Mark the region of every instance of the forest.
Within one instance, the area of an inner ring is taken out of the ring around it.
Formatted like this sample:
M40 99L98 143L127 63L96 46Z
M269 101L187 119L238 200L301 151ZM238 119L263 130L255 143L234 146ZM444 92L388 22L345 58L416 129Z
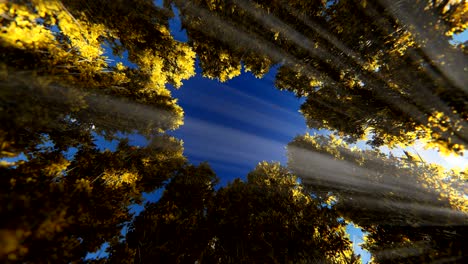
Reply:
M0 263L364 263L345 228L351 224L365 232L363 248L371 254L370 263L468 263L468 167L451 169L425 160L410 147L419 144L442 155L467 156L468 140L468 42L454 41L454 37L468 29L468 2L461 0L170 0L157 1L143 0L3 0L0 6ZM264 160L249 172L223 185L209 162L193 163L184 154L183 140L170 133L184 126L184 112L173 92L184 92L184 82L195 77L199 68L203 77L222 84L248 72L260 79L276 68L274 87L304 100L299 109L308 128L328 132L297 135L286 146L287 164ZM169 27L172 19L178 19L188 41L177 40ZM161 198L148 202L143 196L161 190ZM145 146L131 144L134 134L145 138ZM101 141L116 142L115 149L102 148ZM86 257L102 248L107 245L99 257ZM144 208L140 212L131 211L134 204ZM109 55L123 59L116 63Z

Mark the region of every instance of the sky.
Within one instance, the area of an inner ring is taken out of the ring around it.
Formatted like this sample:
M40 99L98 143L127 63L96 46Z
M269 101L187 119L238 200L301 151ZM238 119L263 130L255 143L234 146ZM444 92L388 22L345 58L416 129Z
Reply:
M220 185L224 185L235 178L244 178L260 161L278 161L286 166L286 144L296 136L308 131L303 117L299 112L299 107L304 100L296 97L292 93L285 91L280 91L274 87L274 78L276 74L277 68L273 68L261 79L256 78L248 72L244 72L239 76L223 83L202 77L200 68L197 61L195 77L185 81L183 86L177 90L173 90L173 95L185 112L185 121L183 126L171 134L184 141L185 154L193 164L207 160L221 179ZM173 8L175 16L169 21L170 31L176 40L186 42L187 38L186 32L182 29L177 8ZM158 5L162 6L162 1L154 1Z
M292 93L276 90L273 83L276 70L272 70L262 79L258 79L249 73L244 73L240 76L224 83L201 77L200 74L186 82L180 90L174 91L173 96L179 99L179 103L185 112L184 125L171 134L183 140L184 144L185 154L193 164L203 161L209 161L214 170L222 177L221 184L223 185L234 178L243 177L261 161L278 161L286 165L286 144L292 140L296 135L303 134L308 130L305 125L304 119L298 111L302 100L298 99Z

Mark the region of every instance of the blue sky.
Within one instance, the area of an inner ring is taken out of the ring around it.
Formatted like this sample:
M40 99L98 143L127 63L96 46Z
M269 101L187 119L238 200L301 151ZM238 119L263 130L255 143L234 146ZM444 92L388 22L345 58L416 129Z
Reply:
M201 77L197 66L197 76L185 82L179 90L173 92L173 96L179 99L179 103L185 112L185 124L171 134L184 141L185 154L193 164L207 160L220 177L223 185L234 178L243 177L261 161L279 161L286 165L285 145L296 136L307 131L303 116L297 111L302 101L289 92L279 91L273 85L275 70L270 71L263 79L257 79L249 73L244 73L240 76L224 83Z
M207 160L221 179L220 185L224 185L235 178L244 178L260 161L279 161L286 166L286 144L292 140L296 135L304 134L307 130L304 119L298 111L301 104L304 100L296 97L290 92L280 91L274 87L274 78L276 74L277 68L273 68L261 79L255 78L252 74L244 72L239 76L224 83L206 78L201 77L201 70L197 63L196 76L184 82L183 86L178 90L173 90L173 96L179 99L179 103L185 112L185 125L171 134L184 141L185 154L191 162L196 164ZM175 15L170 21L170 30L175 39L183 42L187 41L186 31L182 30L177 8L173 8ZM163 1L154 1L157 5L161 6Z

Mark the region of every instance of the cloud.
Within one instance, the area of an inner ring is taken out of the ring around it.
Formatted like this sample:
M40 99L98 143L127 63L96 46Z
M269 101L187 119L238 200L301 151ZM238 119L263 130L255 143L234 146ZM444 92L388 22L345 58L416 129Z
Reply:
M185 153L202 159L217 161L223 163L242 165L246 165L255 164L263 160L276 160L285 161L285 144L281 142L241 131L241 130L231 128L227 126L205 121L199 119L187 117L185 120L185 124L180 130L184 143Z

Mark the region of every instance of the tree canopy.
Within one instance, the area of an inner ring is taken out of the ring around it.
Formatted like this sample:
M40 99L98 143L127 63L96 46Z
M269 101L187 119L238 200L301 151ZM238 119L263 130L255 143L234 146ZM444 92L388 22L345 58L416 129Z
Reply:
M462 32L468 27L468 4L464 1L373 1L369 0L313 1L174 1L174 5L179 8L183 27L187 32L189 43L198 55L205 76L223 81L240 74L241 64L249 71L260 77L273 65L280 64L276 79L276 86L280 89L289 90L308 100L300 107L310 128L327 128L354 141L367 136L373 146L409 145L418 140L446 152L461 153L467 144L467 97L466 84L467 50L464 44L455 45L451 43L454 34Z
M436 261L453 261L461 264L468 258L466 244L463 239L467 236L468 202L466 195L466 179L461 181L460 177L468 172L446 171L439 165L427 163L413 156L401 157L385 154L377 150L362 150L348 146L343 140L332 136L314 136L306 135L295 138L288 146L288 167L300 177L306 189L325 201L333 199L334 207L343 218L356 224L368 232L365 248L370 251L376 263L428 263Z
M276 77L276 86L307 98L301 109L310 127L330 129L352 141L366 137L373 146L409 145L418 140L446 152L462 153L467 143L467 109L466 72L467 54L465 45L451 43L454 34L462 32L468 27L468 4L464 1L379 1L375 0L305 1L247 1L243 0L223 1L164 1L164 7L155 6L151 1L42 1L9 1L1 4L3 14L2 46L10 50L2 56L11 64L31 67L43 74L59 75L100 91L155 106L175 114L179 117L165 126L174 128L181 124L181 110L164 85L171 84L178 88L183 80L194 75L195 54L198 57L204 76L225 81L240 74L242 67L260 77L274 65L281 65ZM188 43L182 43L174 40L168 28L168 20L173 16L172 7L178 8L182 25L188 35ZM137 71L119 63L112 66L105 58L103 44L117 54L128 53L128 60L137 65Z
M118 240L123 226L133 218L128 206L142 201L142 192L151 192L160 187L187 161L182 155L183 149L180 141L161 132L181 126L183 113L165 85L169 82L178 88L182 80L194 75L194 54L186 44L175 41L169 33L166 19L155 20L154 17L167 17L167 13L147 2L148 10L140 5L146 2L135 3L138 9L123 8L123 2L119 5L96 6L88 11L98 12L113 7L115 18L79 10L92 2L84 1L78 2L48 1L3 1L0 5L1 14L1 99L0 158L12 158L12 162L1 160L2 184L0 214L2 219L0 260L10 262L33 263L68 262L82 261L88 252L95 252L105 242ZM137 66L133 68L120 63L111 63L105 54L106 47L113 49L116 54L125 51ZM142 147L130 145L128 139L131 132L144 135L148 143ZM115 150L105 150L95 142L99 137L117 141ZM145 22L148 27L139 33L127 26ZM131 24L120 23L121 16L134 20ZM149 12L144 19L141 15L144 9Z
M167 0L160 7L150 0L108 1L73 0L11 0L0 3L0 261L8 263L93 262L126 263L159 261L165 263L360 263L345 232L345 225L352 222L368 233L364 247L371 252L375 263L466 262L468 249L463 240L468 234L467 171L447 171L407 152L403 158L382 152L378 147L408 146L417 142L450 154L463 154L468 144L467 46L453 41L454 36L468 28L468 2L459 0L331 0L327 1ZM170 92L195 74L197 59L203 76L224 82L241 74L243 68L259 78L276 66L275 86L305 98L301 111L309 128L331 130L332 136L299 135L288 146L288 168L276 163L262 162L242 180L238 179L217 189L218 178L207 164L191 165L183 155L182 141L165 133L182 125L184 112ZM169 27L175 8L188 39L187 43L175 40ZM160 199L147 204L137 217L131 212L130 206L142 203L144 195L159 189L165 189ZM97 251L104 243L109 243L107 258L86 260L87 253ZM360 150L351 145L359 140L366 140L370 149ZM146 143L137 145L130 141L135 134L144 136Z
M127 235L128 246L133 253L128 259L140 262L193 263L197 261L204 263L313 263L319 262L332 263L358 263L358 258L352 252L349 239L344 230L345 222L338 220L338 215L330 208L317 202L304 192L296 177L285 168L276 163L270 164L263 161L248 175L247 183L238 179L217 191L213 188L217 178L205 163L197 168L190 166L182 170L170 182L159 202L146 204L144 211L133 222ZM111 259L114 254L122 260L121 250L125 246L121 245L112 251Z
M162 186L164 181L170 178L175 170L185 163L181 141L163 134L154 134L148 138L148 144L143 147L131 146L126 136L119 135L114 132L134 131L137 127L132 127L131 123L152 121L145 118L132 119L132 113L112 110L115 105L141 107L113 99L94 95L78 89L62 86L51 81L45 76L36 76L30 71L9 73L1 83L2 110L0 117L2 124L0 131L1 139L1 199L0 214L2 219L1 230L2 247L0 258L15 262L45 263L49 262L76 261L99 248L102 243L120 235L121 226L132 218L128 207L134 203L140 203L142 192L150 192ZM104 150L95 143L99 134L119 142L114 150Z

